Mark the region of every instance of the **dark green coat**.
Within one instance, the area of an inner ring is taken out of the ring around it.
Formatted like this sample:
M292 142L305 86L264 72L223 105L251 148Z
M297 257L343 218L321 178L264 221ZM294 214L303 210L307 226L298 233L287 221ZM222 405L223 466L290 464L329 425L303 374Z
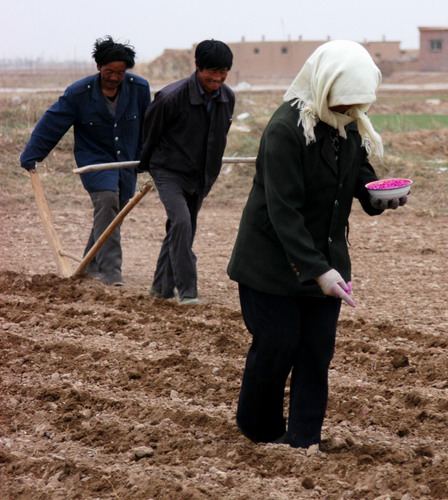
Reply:
M364 210L372 216L382 213L370 206L368 193L364 185L378 178L367 158L366 150L361 145L361 139L354 125L347 126L347 139L340 139L339 159L337 163L331 141L331 127L320 121L315 129L316 141L306 145L302 126L298 127L299 111L285 102L273 115L262 136L256 164L256 173L246 206L243 213L237 238L228 268L228 273L231 279L262 292L279 295L323 295L314 279L332 268L336 269L347 282L351 280L351 265L347 245L348 221L353 198L358 198Z

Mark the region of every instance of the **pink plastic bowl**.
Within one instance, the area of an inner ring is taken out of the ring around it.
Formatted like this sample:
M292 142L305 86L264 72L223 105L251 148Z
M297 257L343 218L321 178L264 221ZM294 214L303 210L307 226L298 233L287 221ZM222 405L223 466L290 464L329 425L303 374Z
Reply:
M378 199L384 199L389 200L395 198L399 198L406 195L410 192L410 188L413 183L413 181L409 179L399 178L393 178L389 179L385 179L371 182L365 185L371 196L372 196Z

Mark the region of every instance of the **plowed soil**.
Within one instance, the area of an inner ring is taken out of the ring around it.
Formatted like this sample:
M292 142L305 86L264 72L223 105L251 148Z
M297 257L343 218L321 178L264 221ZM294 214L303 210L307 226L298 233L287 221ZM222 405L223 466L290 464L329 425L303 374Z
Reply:
M320 455L309 458L285 445L254 444L239 434L234 419L240 380L250 339L241 320L236 285L226 277L226 267L250 183L250 168L242 165L224 173L201 211L196 244L202 305L178 306L175 301L152 298L147 294L164 230L164 213L156 194L151 191L125 220L122 230L126 287L114 288L83 276L59 278L35 205L27 173L19 170L8 182L1 200L0 326L1 330L0 499L240 500L272 500L339 499L380 500L448 499L448 451L447 310L446 271L448 219L446 159L448 130L403 134L386 134L390 172L413 177L416 182L407 207L369 219L355 203L350 228L356 308L342 307L336 353L330 373L331 392ZM90 228L90 203L79 182L49 167L39 170L64 250L80 257ZM15 156L23 146L10 132L1 134L2 146ZM2 162L3 173L12 166Z

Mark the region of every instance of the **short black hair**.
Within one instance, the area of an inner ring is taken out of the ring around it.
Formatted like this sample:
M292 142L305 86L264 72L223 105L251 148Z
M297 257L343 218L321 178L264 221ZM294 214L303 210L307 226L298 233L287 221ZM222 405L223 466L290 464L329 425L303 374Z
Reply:
M128 69L134 67L136 54L134 47L126 43L118 43L113 40L111 36L107 35L104 39L98 38L94 45L94 49L92 53L92 56L98 66L103 66L112 62L124 62Z
M218 69L225 68L230 71L233 61L233 55L231 49L223 42L211 39L212 40L204 40L197 45L195 51L195 61L196 65L201 71L204 69Z

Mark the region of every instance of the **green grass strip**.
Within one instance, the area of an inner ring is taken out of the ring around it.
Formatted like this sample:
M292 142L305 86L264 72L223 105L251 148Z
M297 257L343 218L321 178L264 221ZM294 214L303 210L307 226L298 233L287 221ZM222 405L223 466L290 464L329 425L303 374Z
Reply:
M369 115L370 118L373 125L378 132L388 131L395 132L405 132L422 129L427 129L432 130L448 127L448 115L420 114L383 114L379 115Z

